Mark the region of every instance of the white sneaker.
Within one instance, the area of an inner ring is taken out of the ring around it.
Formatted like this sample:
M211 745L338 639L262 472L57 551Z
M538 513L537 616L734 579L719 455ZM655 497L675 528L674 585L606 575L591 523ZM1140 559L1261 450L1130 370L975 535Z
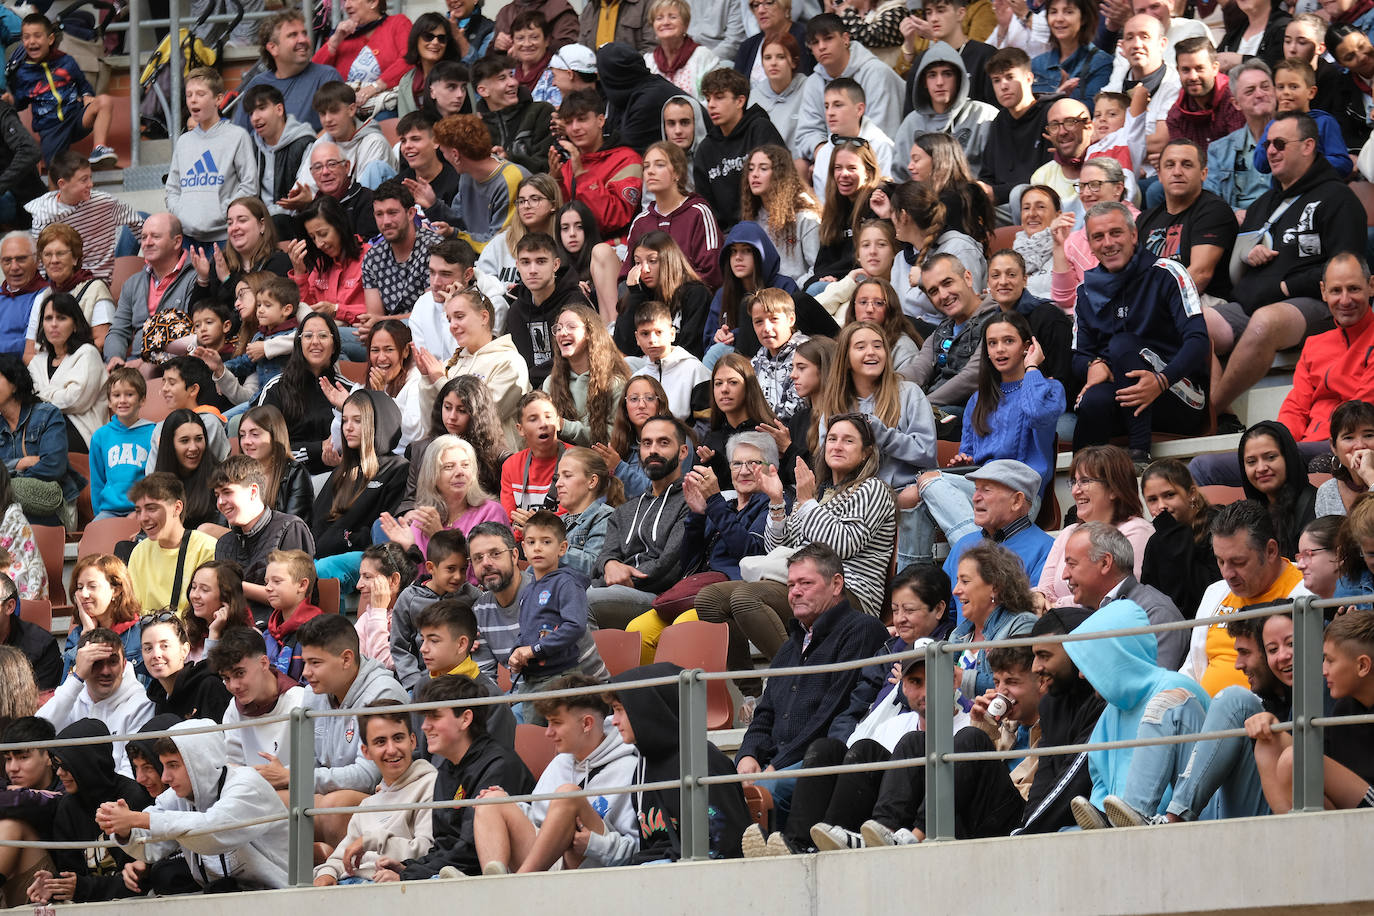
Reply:
M505 863L498 861L490 861L483 868L483 875L488 876L506 875L510 874L510 870Z
M438 877L442 879L450 879L466 877L465 873L455 867L451 866L445 866L439 870Z
M1105 829L1111 826L1106 817L1085 798L1081 796L1076 796L1071 801L1071 809L1076 822L1082 830Z
M751 823L742 834L741 843L742 851L744 858L757 858L772 855L767 848L767 838L757 823Z
M810 835L813 842L819 851L832 851L864 848L864 841L860 834L837 826L821 823L817 823L810 828Z
M1128 827L1167 824L1167 816L1157 814L1148 816L1141 813L1128 803L1116 796L1110 795L1104 798L1103 807L1107 818L1114 827Z
M909 828L900 828L895 831L891 830L875 820L870 819L861 826L860 833L867 848L898 846L919 844L921 840Z

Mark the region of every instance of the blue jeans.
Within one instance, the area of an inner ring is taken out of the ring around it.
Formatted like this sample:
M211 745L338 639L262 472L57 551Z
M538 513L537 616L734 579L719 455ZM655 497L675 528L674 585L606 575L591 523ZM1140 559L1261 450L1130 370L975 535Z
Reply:
M362 551L353 551L317 559L316 564L317 578L334 578L340 581L340 596L349 594L357 586Z
M1187 764L1176 785L1166 812L1190 821L1202 818L1206 810L1217 818L1260 816L1271 812L1264 797L1253 753L1253 743L1247 736L1199 741L1195 744ZM1213 698L1205 717L1201 732L1243 728L1248 718L1263 711L1260 699L1245 687L1234 685L1225 688Z
M769 790L772 795L774 803L774 830L782 831L785 827L797 781L796 778L773 780L759 784ZM799 770L803 765L804 761L799 761L789 766L781 768L781 771Z
M1181 778L1192 755L1193 742L1138 747L1133 750L1125 786L1121 798L1147 817L1164 811L1172 788ZM1198 699L1183 687L1164 691L1151 698L1141 719L1136 738L1146 738L1197 733L1203 729L1206 713Z
M922 490L920 504L913 510L903 510L899 530L898 571L915 562L930 562L933 558L934 535L936 527L945 534L947 542L952 546L965 536L979 530L973 519L972 497L975 483L962 474L941 473L938 479L931 481ZM1029 513L1032 519L1038 514L1040 501L1038 497L1033 502Z
M347 360L357 362L366 362L368 357L366 349L356 328L349 325L339 324L338 329L340 334L342 354Z

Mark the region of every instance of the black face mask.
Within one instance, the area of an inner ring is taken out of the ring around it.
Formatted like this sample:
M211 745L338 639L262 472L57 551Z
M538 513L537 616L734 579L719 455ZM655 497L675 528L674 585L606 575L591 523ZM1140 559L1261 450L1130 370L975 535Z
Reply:
M679 458L676 453L669 456L661 456L656 454L652 454L648 460L643 462L644 470L651 481L660 481L672 474L679 466Z

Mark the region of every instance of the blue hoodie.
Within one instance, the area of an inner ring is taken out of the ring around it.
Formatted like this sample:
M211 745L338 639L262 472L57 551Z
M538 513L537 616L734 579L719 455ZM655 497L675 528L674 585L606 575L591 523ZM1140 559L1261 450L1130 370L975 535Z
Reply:
M123 515L132 512L134 507L127 494L130 487L144 476L150 453L151 439L156 423L138 418L131 428L114 416L110 421L95 431L90 441L90 488L93 512L97 514L103 511Z
M815 299L799 289L795 280L780 273L781 258L762 225L752 221L743 221L731 227L722 244L720 258L723 281L726 286L739 283L729 269L729 254L731 246L738 243L749 244L756 251L755 276L758 281L756 288L777 288L789 293L793 298L796 310L796 330L809 336L835 337L840 331L833 319ZM735 334L734 350L751 359L760 347L749 316L736 313L731 324ZM713 297L703 333L703 348L709 349L721 323L725 285Z
M570 567L560 567L537 579L521 591L519 599L519 645L531 646L536 654L527 667L530 676L543 679L576 666L579 659L579 641L587 629L588 613L587 589L590 582L584 574Z
M1065 650L1076 666L1107 704L1089 739L1092 743L1133 739L1137 737L1144 712L1151 699L1161 692L1182 688L1191 692L1205 710L1211 699L1197 682L1183 674L1157 667L1157 639L1151 633L1132 636L1063 643ZM1100 809L1106 795L1124 795L1134 748L1088 751L1089 767L1093 784L1092 803ZM1092 615L1075 629L1073 633L1086 633L1149 626L1145 610L1132 601L1121 599L1110 603ZM1166 804L1170 793L1166 792L1162 804Z

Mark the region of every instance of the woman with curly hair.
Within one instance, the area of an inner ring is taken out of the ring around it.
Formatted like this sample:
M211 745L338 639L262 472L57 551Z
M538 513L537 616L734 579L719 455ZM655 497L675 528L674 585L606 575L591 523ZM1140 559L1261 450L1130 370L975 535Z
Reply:
M588 446L613 432L615 407L622 395L631 371L597 314L587 306L573 305L561 311L552 330L555 344L552 370L541 387L550 394L563 420L558 436L570 444Z
M457 436L468 442L477 454L478 480L487 493L499 492L501 466L510 452L491 392L478 375L460 375L446 381L438 392L428 418L429 427L426 438L412 442L405 454L411 466L405 497L396 511L399 516L413 508L422 459L429 444L440 436L449 435Z
M965 697L981 696L994 685L992 669L986 658L986 650L976 648L979 643L1028 635L1035 623L1034 602L1025 567L1020 557L1002 545L985 541L966 550L958 562L952 595L959 600L960 622L949 639L953 642L968 644L969 648L956 658L958 685Z
M790 277L804 277L810 275L814 267L820 243L820 216L818 203L798 173L790 152L781 146L769 144L757 148L749 154L741 188L741 219L761 224L776 248L780 259L780 272Z

